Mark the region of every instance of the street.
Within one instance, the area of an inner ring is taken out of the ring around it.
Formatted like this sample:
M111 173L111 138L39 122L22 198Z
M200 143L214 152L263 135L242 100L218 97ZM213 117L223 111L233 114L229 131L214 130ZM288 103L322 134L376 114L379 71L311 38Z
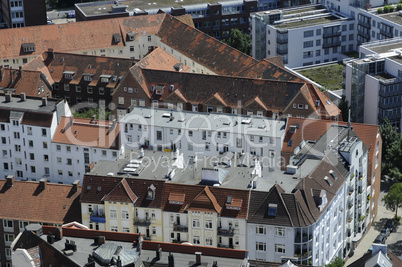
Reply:
M377 237L384 226L387 219L395 217L394 216L396 213L385 209L384 204L381 200L384 196L389 190L391 183L390 179L383 178L381 182L381 187L380 196L378 202L378 212L376 217L370 229L364 237L358 246L355 250L353 256L347 260L345 266L349 265L364 255L368 251L375 239ZM387 248L392 251L395 255L400 256L402 255L402 227L399 223L399 226L396 232L390 234L386 241ZM398 216L402 215L402 209L398 209Z

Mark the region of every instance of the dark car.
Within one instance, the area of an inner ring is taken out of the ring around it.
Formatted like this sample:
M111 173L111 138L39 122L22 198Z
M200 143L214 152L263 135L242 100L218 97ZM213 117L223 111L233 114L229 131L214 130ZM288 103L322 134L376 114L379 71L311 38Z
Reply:
M381 230L380 235L383 235L387 237L390 235L390 229L389 229L386 227L385 227Z
M378 235L374 242L374 243L381 244L385 244L385 242L387 237L385 235L381 234L379 235Z
M385 224L384 228L385 228L389 229L390 232L395 232L397 228L397 225L393 219L388 219Z

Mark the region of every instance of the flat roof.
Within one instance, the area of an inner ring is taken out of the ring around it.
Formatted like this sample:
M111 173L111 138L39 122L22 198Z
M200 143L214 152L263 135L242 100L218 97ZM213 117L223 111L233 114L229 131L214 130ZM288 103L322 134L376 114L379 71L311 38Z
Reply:
M197 184L205 184L201 181L202 171L203 168L212 169L220 169L227 173L220 186L225 188L244 189L248 189L250 184L254 177L252 173L254 169L254 160L250 160L250 165L246 167L237 166L241 159L236 160L232 159L232 163L230 167L222 163L224 159L224 155L220 155L215 157L198 157L195 164L191 158L185 159L181 158L183 167L175 167L180 161L180 157L178 161L174 159L174 152L168 152L144 150L144 157L140 159L140 150L126 150L124 154L115 161L99 161L87 175L103 176L124 177L130 179L136 179L163 180L167 182L196 185ZM132 162L138 160L142 161L137 168L137 171L133 172L123 170L129 167L128 164L135 164ZM171 178L167 177L168 171L175 170ZM236 153L232 156L236 157Z
M204 130L211 131L228 132L232 134L246 134L258 136L276 137L280 137L285 134L285 126L286 122L281 120L277 120L270 118L253 116L235 115L224 113L203 113L187 111L177 111L175 110L169 111L165 109L147 108L135 107L130 113L125 115L124 118L120 120L120 123L128 123L152 126L156 126L186 130Z
M377 53L379 54L389 52L395 49L402 49L402 37L397 37L399 38L396 38L381 40L371 42L363 44L361 47L369 50L373 52L373 53Z
M345 19L340 19L330 14L327 15L322 17L315 18L317 17L307 18L309 17L300 17L288 22L284 22L280 24L275 25L276 28L291 29L293 29L305 27L330 23L343 21Z
M377 15L379 17L390 21L400 25L401 23L402 25L402 18L398 13L398 11L395 12ZM391 26L393 25L388 25ZM395 9L396 11L396 8Z
M47 105L45 106L42 105L42 100L43 99L39 98L34 99L27 96L25 101L21 101L21 99L19 95L18 96L14 95L11 96L11 102L6 102L5 95L3 94L1 95L0 96L0 109L8 109L24 111L34 111L45 112L47 113L52 112L56 110L56 105L62 101L64 100L59 99L52 99L48 98L47 101Z
M144 0L135 0L130 1L119 1L119 6L126 6L126 12L142 12L146 11L150 14L154 14L160 9L166 9L175 8L173 9L185 8L191 10L202 10L206 9L210 5L221 4L225 4L229 3L233 5L233 6L242 4L245 2L242 0L176 0L156 0L152 1ZM75 5L87 16L91 16L108 14L112 14L112 6L116 6L114 1L108 1L106 2L100 2L78 3ZM122 12L114 12L117 14Z

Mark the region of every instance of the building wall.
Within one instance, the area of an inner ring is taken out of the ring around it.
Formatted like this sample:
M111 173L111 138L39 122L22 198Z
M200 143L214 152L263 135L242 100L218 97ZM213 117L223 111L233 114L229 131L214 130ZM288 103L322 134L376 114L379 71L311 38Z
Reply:
M141 233L144 237L146 239L153 241L163 242L163 219L162 212L160 208L156 208L140 207L137 206L135 209L134 228L134 232ZM143 223L149 221L148 225ZM169 242L171 241L166 241Z
M371 124L378 124L378 114L379 92L380 88L378 79L375 78L369 75L366 75L365 80L365 87L364 106L367 107L371 107L369 108L365 108L364 111L364 123Z
M133 228L134 210L135 205L133 203L105 201L105 214L106 220L105 227L106 231L125 232L133 232ZM128 213L128 218L124 216Z

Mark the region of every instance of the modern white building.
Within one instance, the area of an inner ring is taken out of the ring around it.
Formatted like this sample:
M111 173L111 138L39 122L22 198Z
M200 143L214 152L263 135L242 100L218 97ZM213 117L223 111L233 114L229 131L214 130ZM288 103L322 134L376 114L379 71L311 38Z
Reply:
M401 37L393 39L373 42L362 45L359 50L362 58L347 62L345 72L345 81L346 97L351 105L352 117L356 122L362 122L372 124L381 124L386 117L396 129L400 132L401 122L401 110L402 104L401 100L402 94L402 55L401 57L402 41Z
M402 18L396 9L396 1L389 1L390 4L394 3L394 11L389 13L379 13L377 9L385 4L380 1L322 1L320 6L312 5L308 7L279 10L256 12L251 15L252 56L260 60L266 57L280 55L287 66L291 68L342 60L347 57L344 53L350 51L357 51L359 45L370 41L383 40L401 36L402 28Z
M280 153L285 131L285 121L261 117L214 113L202 113L187 111L174 111L152 108L136 107L120 121L125 134L121 133L122 143L128 148L138 148L143 147L158 151L173 151L180 150L184 158L193 157L210 157L229 152L240 154L248 153L259 158L266 171L278 170L280 166Z
M251 191L247 229L248 250L250 251L250 259L279 262L289 259L301 264L320 266L327 264L335 257L344 258L350 250L360 239L370 219L369 204L367 204L367 148L350 128L342 126L332 126L316 143L305 145L293 159L293 164L287 166L287 172L273 174L269 180L258 179L255 190Z

